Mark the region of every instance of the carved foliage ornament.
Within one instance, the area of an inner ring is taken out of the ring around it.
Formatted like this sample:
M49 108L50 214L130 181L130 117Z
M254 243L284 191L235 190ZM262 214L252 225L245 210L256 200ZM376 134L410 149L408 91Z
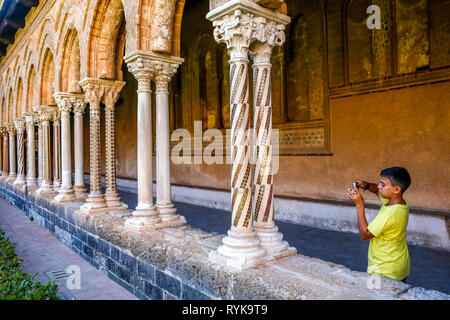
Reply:
M234 13L226 16L222 19L217 20L213 22L214 30L214 38L219 43L226 43L231 58L246 58L248 49L250 45L253 41L257 41L268 44L272 46L278 45L279 46L283 44L285 40L285 25L273 21L269 21L265 18L261 17L254 17L254 15L249 13L244 13L240 10L235 10Z

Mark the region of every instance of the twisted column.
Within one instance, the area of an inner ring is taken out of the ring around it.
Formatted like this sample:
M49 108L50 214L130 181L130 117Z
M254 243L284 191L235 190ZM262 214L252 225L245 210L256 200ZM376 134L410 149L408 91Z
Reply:
M106 190L105 197L107 206L114 211L127 209L129 207L122 203L116 187L115 154L115 140L114 112L115 104L119 97L120 92L125 84L125 82L119 81L107 81L109 82L104 84L104 92L103 101L105 105L105 116L106 130L105 134L106 160Z
M8 182L12 182L16 179L17 175L16 166L16 131L15 126L13 122L7 124L7 128L9 135L9 166L10 170L8 178L5 180Z
M8 176L8 135L7 128L5 127L0 127L0 131L2 142L2 155L3 153L2 160L2 166L3 170L1 179L6 179Z
M74 184L73 188L75 192L75 195L78 200L83 200L88 197L84 183L84 160L83 155L84 151L83 146L83 116L86 104L86 102L83 95L78 95L73 105L74 121Z
M102 80L89 78L81 81L80 85L85 93L85 97L89 103L90 113L90 193L85 203L80 207L80 211L87 214L103 211L107 211L107 207L104 195L102 194L101 187L101 170L100 165L101 157L100 134L100 105L104 92L104 88L102 85Z
M35 127L34 129L37 114L33 113L24 113L25 123L26 123L27 137L27 176L26 181L28 189L30 189L30 187L34 187L38 185L38 182L36 178L35 150Z
M42 136L41 147L42 169L42 180L39 189L37 190L37 194L53 193L51 177L51 150L50 123L54 118L54 112L57 107L53 106L46 106L41 105L34 108L33 111L38 113L41 122L42 128Z
M72 185L71 153L70 112L72 111L72 107L75 98L71 94L58 92L54 95L56 103L57 103L61 120L61 186L59 189L59 194L54 197L56 203L75 201L77 200Z
M271 83L271 68L270 59L273 46L282 44L284 37L276 42L274 38L264 38L257 42L252 47L252 53L254 57L253 71L254 77L254 135L253 135L255 143L253 152L255 168L254 173L254 194L256 198L256 202L254 212L254 217L256 221L255 229L261 241L262 246L266 249L267 256L271 258L276 259L286 256L296 254L296 249L289 246L286 241L282 241L283 235L279 232L274 220L273 186L272 147L272 95L270 81Z
M254 40L252 36L253 16L247 13L243 13L239 10L234 10L228 13L224 13L216 17L207 16L207 18L213 20L215 40L219 43L226 43L228 49L230 69L231 148L232 173L231 180L231 227L223 241L223 245L219 247L217 251L211 252L209 256L211 260L232 266L241 270L261 264L266 253L265 249L261 247L261 243L253 228L252 201L250 153L249 111L248 50L250 43Z
M153 184L152 161L152 133L151 90L152 70L145 59L132 56L125 58L129 70L138 81L138 100L137 147L137 166L138 188L138 203L132 217L126 220L125 225L126 227L136 231L142 231L155 228L162 221L153 203Z
M25 146L24 142L25 128L25 122L24 118L18 118L14 120L15 127L17 134L17 146L18 174L16 180L14 181L14 185L21 186L25 185L26 181L25 170Z
M175 74L180 61L173 58L173 63L163 62L155 62L156 102L156 185L157 189L156 194L156 207L163 222L176 222L185 223L185 218L177 214L174 206L171 200L170 166L169 133L169 95L168 84L174 73Z
M61 132L60 113L57 107L53 112L53 170L53 187L55 191L58 191L61 186L61 152L60 154L61 147L60 138Z

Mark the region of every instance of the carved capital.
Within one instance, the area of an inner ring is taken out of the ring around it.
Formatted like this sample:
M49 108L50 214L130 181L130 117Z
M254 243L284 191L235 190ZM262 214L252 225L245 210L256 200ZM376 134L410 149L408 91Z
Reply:
M138 82L138 90L144 90L151 91L151 81L153 78L153 74L152 70L148 64L144 59L139 57L135 60L127 63L128 70L131 72Z
M14 119L14 123L16 130L17 133L24 132L25 130L25 119L21 117L21 118Z
M23 114L24 120L25 118L26 128L28 129L33 127L33 129L36 122L36 119L38 115L36 113L32 112L27 112Z
M82 88L84 92L85 97L88 103L92 105L99 106L103 96L104 92L104 86L102 86L102 80L100 79L91 78L87 78L80 81L80 85Z
M253 42L257 41L268 44L272 47L276 45L282 45L285 40L285 32L284 34L285 25L291 21L289 17L274 11L264 8L249 0L230 1L208 13L207 19L213 21L214 31L214 37L217 42L226 44L231 59L247 59L250 46Z
M125 84L125 82L121 81L109 81L109 83L104 83L103 85L104 89L103 102L104 103L106 107L114 107L115 104L119 97L120 93L120 92Z
M166 62L154 61L152 65L153 66L155 82L156 82L156 91L168 91L168 84L170 81L172 77L176 72L178 67L178 64L168 63Z
M72 110L72 105L71 96L67 94L59 93L55 93L54 96L55 100L61 114L66 114L71 112Z
M3 136L7 136L8 134L7 127L0 127L0 135Z
M54 111L57 110L57 107L55 106L39 105L34 108L33 109L34 112L38 113L40 121L43 122L48 122L53 120L54 116Z
M54 125L58 125L60 121L61 117L61 113L60 113L59 109L56 109L52 111L52 120L54 121Z
M16 134L16 130L15 125L13 122L11 122L7 124L7 130L9 134L10 135L14 135Z
M86 102L86 101L82 95L79 96L81 97L78 97L74 98L74 101L72 105L73 107L73 111L75 115L83 115L87 103Z

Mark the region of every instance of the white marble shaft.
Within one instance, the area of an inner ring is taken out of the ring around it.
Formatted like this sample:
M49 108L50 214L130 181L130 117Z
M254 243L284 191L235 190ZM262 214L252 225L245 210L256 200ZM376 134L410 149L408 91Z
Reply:
M71 149L71 139L70 116L72 109L72 105L75 104L77 98L80 99L84 99L84 95L58 92L54 95L56 103L57 103L61 119L61 186L58 191L59 193L54 199L56 203L65 202L76 201L75 193L72 186Z
M50 127L50 123L54 118L54 113L58 108L55 106L51 106L41 105L34 108L33 111L38 113L42 126L42 139L41 146L42 168L42 180L39 188L37 191L38 194L45 193L49 193L53 192L51 177L51 146Z
M9 174L7 180L8 182L12 182L16 179L17 175L16 166L16 131L15 126L13 122L7 124L7 128L9 135L9 170L10 168Z
M61 130L60 113L57 107L54 109L53 116L53 162L52 160L53 166L53 190L58 191L61 185Z
M0 178L6 179L9 173L8 172L8 135L7 128L5 127L0 127L1 138L2 142L2 170L3 168L2 177Z
M38 184L41 185L43 178L43 131L42 122L38 116L37 120L38 134Z
M25 141L24 137L25 133L25 119L21 117L21 118L14 119L14 122L17 135L17 164L18 168L17 177L15 181L14 180L14 185L22 186L26 184L25 167L25 147L24 143Z
M27 112L23 114L26 124L27 138L27 158L26 162L27 164L27 168L26 183L28 188L37 186L38 182L36 178L35 150L35 125L37 114L32 112Z
M79 95L75 100L74 104L72 105L73 109L74 117L74 184L73 188L76 196L78 200L83 200L88 197L84 183L84 176L83 141L83 116L86 105L86 102L83 95Z
M267 261L267 253L253 227L251 167L250 163L251 145L249 127L249 83L248 78L249 48L255 41L275 43L284 42L284 25L290 21L288 17L261 7L252 1L242 0L235 0L224 4L208 13L207 19L213 21L214 31L214 37L217 42L226 44L230 58L230 73L231 151L232 166L231 189L232 198L231 203L232 213L231 227L218 250L210 253L210 258L214 261L232 266L241 270L252 267Z
M168 104L166 91L168 82L183 59L174 57L140 51L135 51L124 59L130 71L138 81L138 175L138 204L131 218L126 221L125 226L136 231L180 225L186 222L184 217L175 214L175 210L170 200L170 162L168 154L168 134L166 130L166 119L168 127L168 113L164 117L164 109ZM167 143L167 149L161 148L162 152L157 149L157 159L162 156L166 162L166 166L158 167L157 171L162 170L157 176L157 190L164 190L157 199L161 201L161 216L153 203L152 145L151 81L158 75L161 81L158 86L161 92L157 95L157 117L159 105L163 113L159 113L162 121L158 127L158 118L156 131L161 130L157 138L157 147ZM164 182L159 182L158 177L160 177ZM158 188L162 183L164 188Z
M4 155L3 154L3 134L1 126L0 129L0 178L2 177L4 169L3 162Z

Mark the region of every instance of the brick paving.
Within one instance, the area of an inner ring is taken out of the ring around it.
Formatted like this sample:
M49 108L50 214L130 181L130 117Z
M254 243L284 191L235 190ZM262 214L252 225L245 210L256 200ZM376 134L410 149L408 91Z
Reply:
M0 227L4 230L6 235L15 246L16 255L23 259L22 267L25 272L35 275L43 284L51 280L46 274L46 272L65 269L69 266L75 265L79 267L81 276L80 289L69 289L67 285L67 279L65 278L55 281L58 285L58 294L66 299L87 300L136 300L137 298L112 280L106 275L94 267L62 243L48 231L29 219L23 212L7 203L4 199L0 199Z

